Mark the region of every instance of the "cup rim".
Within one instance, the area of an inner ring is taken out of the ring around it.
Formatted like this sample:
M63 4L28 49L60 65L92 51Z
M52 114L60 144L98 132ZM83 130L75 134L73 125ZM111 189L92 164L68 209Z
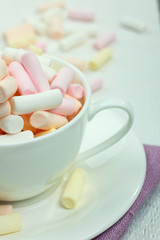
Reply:
M83 83L83 85L85 89L86 95L86 99L84 104L82 108L78 114L69 122L65 125L53 132L46 134L42 136L21 142L14 143L0 144L0 148L9 147L13 147L29 145L30 143L34 143L35 144L44 140L49 137L55 136L60 134L65 130L76 124L78 120L79 120L86 110L88 105L89 105L91 94L91 90L89 84L86 79L84 75L78 68L71 64L57 57L54 57L48 54L43 54L46 56L57 62L61 63L68 67L72 68L80 77Z

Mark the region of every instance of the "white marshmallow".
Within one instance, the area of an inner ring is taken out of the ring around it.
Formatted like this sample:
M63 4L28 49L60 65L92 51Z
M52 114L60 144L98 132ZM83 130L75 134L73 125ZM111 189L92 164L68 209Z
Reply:
M26 131L25 131L15 134L10 134L0 135L0 144L8 144L13 143L22 142L33 139L34 137L33 133L31 132L33 131L28 130Z
M29 16L25 18L25 21L30 24L31 24L38 34L46 34L47 27L45 23L44 22L40 22L42 21L36 16Z
M83 32L76 32L66 37L61 40L60 41L60 45L61 49L66 51L83 43L87 40L87 34Z
M37 56L42 66L44 63L45 65L50 66L51 62L51 59L47 56L43 54L44 55L39 56L38 54Z
M15 114L19 114L21 115L34 112L40 110L48 110L53 109L61 105L62 101L62 95L60 90L59 89L55 89L53 90L47 91L35 94L30 95L16 96L12 97L10 103L11 103L12 111Z
M18 133L23 129L24 123L23 118L19 116L15 115L10 115L5 117L4 117L0 119L0 128L5 132L10 134L14 134Z
M98 32L98 25L93 23L84 23L86 24L71 22L64 22L64 34L66 35L76 32L78 28L78 31L85 32L88 37L93 37L97 36Z
M44 72L49 82L50 84L57 73L55 70L50 67L46 66L48 65L42 64L44 65L41 65Z
M138 32L144 32L147 28L145 23L139 20L131 18L132 17L124 17L120 22L122 26L129 28Z

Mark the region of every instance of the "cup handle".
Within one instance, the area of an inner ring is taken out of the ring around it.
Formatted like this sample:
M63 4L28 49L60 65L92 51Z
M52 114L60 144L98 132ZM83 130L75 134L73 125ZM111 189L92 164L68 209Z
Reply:
M84 152L80 153L77 157L75 164L76 164L80 163L104 150L117 142L124 136L125 136L131 127L134 119L134 116L132 107L128 102L121 99L112 99L105 101L101 101L91 104L91 105L88 112L88 120L91 121L94 117L95 115L101 111L106 109L115 108L120 109L126 112L128 116L128 118L126 122L122 127L121 129L108 139L104 141L96 146Z

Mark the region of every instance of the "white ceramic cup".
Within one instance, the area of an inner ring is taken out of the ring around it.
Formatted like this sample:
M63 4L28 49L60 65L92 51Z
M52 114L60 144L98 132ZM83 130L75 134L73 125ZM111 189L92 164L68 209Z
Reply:
M89 157L111 146L122 138L128 131L131 127L133 122L133 112L131 106L126 102L122 100L116 100L102 101L94 104L90 104L91 97L91 93L89 85L83 74L75 67L68 63L57 58L52 58L55 69L58 70L63 66L67 66L73 69L76 74L76 80L82 82L85 90L85 103L82 109L76 117L64 126L56 131L29 141L4 145L0 145L0 200L7 201L14 201L26 199L37 195L43 192L52 186L56 186L59 184L62 177L67 168L75 161L83 161ZM125 124L115 135L108 139L106 135L106 141L91 149L86 152L78 154L86 126L87 122L92 120L93 117L100 111L109 108L118 108L126 112L128 116L127 121Z

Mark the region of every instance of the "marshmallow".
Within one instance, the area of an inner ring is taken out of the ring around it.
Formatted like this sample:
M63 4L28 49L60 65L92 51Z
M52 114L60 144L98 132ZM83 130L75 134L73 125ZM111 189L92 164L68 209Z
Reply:
M29 24L23 23L25 24L22 24L20 25L9 29L4 32L3 35L5 39L5 40L9 40L18 38L29 34L34 33L34 31L33 27Z
M21 95L35 94L37 92L30 78L23 67L19 62L12 62L9 66L9 71L12 76L17 80L18 85L18 89Z
M85 32L87 36L92 38L93 37L97 36L98 30L98 25L93 23L85 23L81 24L83 23L68 22L64 22L64 34L67 35L77 31L77 29L81 32Z
M42 55L43 54L42 49L32 44L33 45L30 45L28 49L32 51L33 52L38 55Z
M34 29L35 29L36 33L40 34L44 35L42 34L46 34L46 28L47 28L45 24L42 22L40 20L37 16L29 16L25 18L25 21L30 24L31 24Z
M0 80L1 80L7 76L8 74L8 69L6 64L4 60L2 59L0 59Z
M34 44L36 41L36 37L34 33L30 33L32 34L29 34L25 36L18 37L14 39L10 39L7 41L7 45L10 47L17 48L25 48L29 46L30 44Z
M31 125L38 129L47 130L52 128L56 128L57 129L68 123L68 120L64 117L59 115L44 111L36 111L31 115L30 120Z
M29 95L17 96L12 97L10 101L12 109L12 113L17 114L23 115L24 114L31 113L38 110L49 110L58 107L62 102L62 95L59 89L54 89L56 90L52 90L43 92L36 94Z
M70 9L68 12L68 17L75 20L90 21L94 21L95 17L95 13L93 11L76 9Z
M52 68L47 66L47 65L44 64L42 65L41 66L49 82L50 84L55 76L56 76L57 72Z
M43 42L38 42L34 45L42 49L42 50L45 54L47 48L46 44Z
M30 140L34 138L34 136L32 132L32 131L27 130L29 131L25 131L15 134L9 134L1 135L0 138L0 144L6 144L17 143L24 142L28 140Z
M72 115L74 112L75 108L74 104L74 100L72 99L63 98L62 104L58 107L54 109L53 109L47 111L53 113L66 116L68 115Z
M132 30L136 31L140 33L146 31L147 28L145 23L139 20L131 18L132 17L124 17L121 21L121 25Z
M0 205L0 216L8 214L11 214L13 212L13 208L12 205Z
M43 21L48 25L50 25L52 21L52 19L56 16L60 16L58 17L64 18L64 11L63 13L62 9L58 8L55 8L51 9L42 14L41 15L41 20Z
M62 1L58 1L58 2L44 3L43 3L38 6L38 10L39 12L43 12L49 10L51 8L59 7L60 8L64 8L65 7L65 3Z
M97 53L95 57L94 57L90 60L89 65L90 69L95 70L97 70L98 69L108 61L109 61L112 56L112 51L110 49L106 48L103 49Z
M101 36L97 39L95 41L93 44L94 48L98 50L99 50L109 45L114 42L116 38L116 34L112 32L110 32Z
M47 78L44 73L41 66L39 61L38 60L36 56L33 52L28 51L21 57L21 61L23 65L30 77L33 83L36 88L37 92L41 92L50 90L50 87Z
M7 116L11 113L11 107L9 101L5 101L7 102L0 103L0 118Z
M102 88L103 84L103 80L100 78L95 78L91 80L89 84L90 84L91 91L94 92Z
M2 59L4 59L4 61L5 61L7 65L15 59L13 58L17 50L18 49L7 47L6 46L2 52Z
M22 55L26 52L24 49L17 49L14 55L13 56L13 60L16 61L21 62L21 59Z
M33 132L34 134L37 133L37 129L33 127L30 123L30 114L24 114L26 115L21 115L21 117L22 117L24 122L23 131L29 130Z
M55 78L51 84L51 89L57 89L57 88L61 90L62 95L64 95L67 90L67 89L69 85L72 81L74 79L75 75L74 71L71 68L67 67L62 67Z
M5 78L1 81L0 82L0 103L2 103L9 99L11 97L15 94L18 88L18 85L16 80L14 80L16 79L10 76L9 76Z
M82 86L81 85L77 83L72 83L74 84L70 84L67 90L67 94L77 99L79 99L83 97L84 95L84 90Z
M13 212L13 213L1 216L0 217L0 236L6 234L17 232L21 230L22 228L22 220L19 214L15 212Z
M37 55L38 59L42 66L44 63L45 65L50 66L51 62L51 59L45 55L44 54L42 55L41 56Z
M54 39L59 39L63 37L63 31L62 20L60 16L54 16L52 19L51 24L49 29L49 33L50 37L52 37Z
M84 32L79 31L81 32L76 32L66 37L61 40L60 41L60 46L62 50L66 51L71 49L72 48L84 43L87 39L87 34Z
M82 105L80 101L72 97L67 94L65 94L64 97L65 98L73 99L74 101L74 111L72 115L68 116L67 117L67 118L70 122L78 113L81 109L82 107Z
M71 209L75 208L75 207L80 200L81 196L87 180L87 175L85 171L81 168L77 168L73 170L66 184L63 192L61 198L61 203L64 208Z
M22 118L22 117L15 115L10 115L5 117L4 117L0 119L0 128L5 132L9 134L14 134L19 133L23 128L24 122Z
M35 134L34 137L36 138L50 133L55 131L56 129L55 128L51 128L51 129L45 131L41 131L41 132Z
M75 58L65 57L61 57L62 60L63 58L63 60L68 62L75 66L82 71L85 71L87 67L87 64L84 60Z

